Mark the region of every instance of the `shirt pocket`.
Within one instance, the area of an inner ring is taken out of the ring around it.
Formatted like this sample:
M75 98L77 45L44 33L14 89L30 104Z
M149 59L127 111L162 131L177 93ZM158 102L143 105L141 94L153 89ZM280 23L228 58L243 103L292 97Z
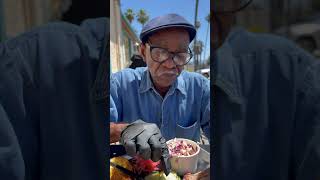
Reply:
M179 138L183 138L190 139L197 142L200 138L200 132L199 125L198 121L196 121L191 125L186 127L178 124L177 122L176 127L176 137Z

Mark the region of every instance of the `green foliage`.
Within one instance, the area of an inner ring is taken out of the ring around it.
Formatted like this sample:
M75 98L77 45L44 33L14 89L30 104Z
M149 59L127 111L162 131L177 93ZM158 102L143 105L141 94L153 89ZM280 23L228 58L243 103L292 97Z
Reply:
M139 22L143 27L145 23L149 20L149 16L144 9L140 9L137 15L136 16L138 22Z
M126 10L125 14L124 14L127 19L131 24L133 20L134 20L135 16L135 14L131 8L130 8Z

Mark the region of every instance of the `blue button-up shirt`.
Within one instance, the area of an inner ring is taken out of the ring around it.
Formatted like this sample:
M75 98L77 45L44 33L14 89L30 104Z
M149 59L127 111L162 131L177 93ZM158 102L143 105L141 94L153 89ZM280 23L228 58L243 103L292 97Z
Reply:
M183 71L177 78L167 93L164 98L156 91L151 80L150 74L146 67L134 69L125 69L112 75L111 77L110 96L110 120L114 122L132 122L136 120L141 119L148 122L157 124L160 129L163 136L168 140L177 137L192 139L198 141L200 137L200 127L208 138L209 137L210 103L210 91L209 80L199 74Z

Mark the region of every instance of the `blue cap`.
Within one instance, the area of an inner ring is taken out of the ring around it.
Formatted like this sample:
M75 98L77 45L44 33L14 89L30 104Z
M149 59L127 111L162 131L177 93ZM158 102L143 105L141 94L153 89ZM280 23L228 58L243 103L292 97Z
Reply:
M150 35L157 31L168 28L176 27L180 27L185 29L188 31L190 39L190 43L193 40L196 34L196 30L194 26L187 21L186 19L181 16L177 14L169 14L161 16L160 16L153 19L146 23L142 30L140 34L140 40L143 42L145 42Z

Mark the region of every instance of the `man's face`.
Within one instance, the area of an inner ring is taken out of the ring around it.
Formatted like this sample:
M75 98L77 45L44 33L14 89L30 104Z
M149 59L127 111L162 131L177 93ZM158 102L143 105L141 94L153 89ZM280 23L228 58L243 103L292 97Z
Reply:
M158 88L167 88L171 86L183 69L184 65L179 66L174 63L172 55L163 62L161 63L154 61L155 54L152 58L151 51L152 47L159 47L172 53L183 53L188 52L189 40L189 35L187 31L183 29L179 28L168 28L170 29L161 30L150 36L146 44L141 46L141 55L143 56L151 75L154 85Z

